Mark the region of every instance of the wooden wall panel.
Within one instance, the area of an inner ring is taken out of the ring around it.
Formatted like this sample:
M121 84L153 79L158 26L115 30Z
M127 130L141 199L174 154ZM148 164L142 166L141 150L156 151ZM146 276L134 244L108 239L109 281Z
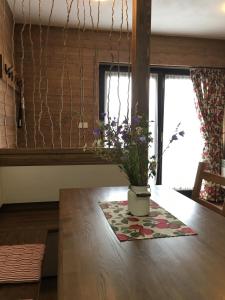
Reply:
M225 40L202 39L194 38L189 38L162 36L152 36L152 45L151 60L152 64L160 65L177 66L194 66L217 67L225 67L225 59L224 55L225 47Z
M15 115L16 111L14 95L14 90L12 86L11 80L5 75L4 68L4 64L6 63L8 67L12 65L12 42L13 20L12 15L10 9L6 0L2 0L0 3L0 54L3 58L2 66L3 70L3 76L0 80L0 148L14 148L16 141L16 136Z
M62 146L66 148L70 147L70 127L72 123L72 147L79 147L79 133L78 126L80 110L81 92L80 64L81 58L83 61L84 79L84 95L83 99L84 121L89 122L89 129L85 129L85 137L84 132L80 132L80 145L86 142L92 143L92 129L98 119L98 83L98 67L100 62L111 62L112 53L116 63L118 60L118 45L119 33L113 33L111 43L109 39L109 33L105 31L96 33L88 30L81 34L79 43L77 30L68 30L68 41L66 49L66 55L67 59L65 67L65 73L62 92L62 74L64 58L63 39L63 28L50 27L47 53L45 47L46 27L42 26L42 56L40 65L40 30L39 26L32 26L32 30L31 35L34 46L33 50L35 66L35 78L33 77L34 73L30 38L28 25L23 33L24 55L24 63L23 61L25 94L28 147L34 147L34 141L33 137L34 127L34 110L37 136L37 147L44 147L42 137L39 132L38 127L38 120L40 115L41 103L42 103L43 112L41 120L41 130L45 139L45 147L52 147L51 127L46 102L48 103L52 119L54 123L54 144L55 148L61 147L59 138L60 130L59 122L60 116L59 112L62 98L63 96L64 101L62 115ZM151 65L178 66L192 66L225 67L225 41L217 40L158 36L152 36L151 41ZM17 71L20 73L22 60L21 39L21 25L17 25L16 28L15 42ZM129 52L127 37L125 33L122 37L119 54L119 59L121 63L128 63ZM25 139L24 130L20 129L18 133L19 147L25 147ZM46 97L47 79L48 77L48 92ZM40 84L40 72L43 76ZM83 55L79 57L79 49ZM33 94L34 83L36 88ZM46 57L47 59L47 69L46 66ZM34 108L33 100L35 104Z

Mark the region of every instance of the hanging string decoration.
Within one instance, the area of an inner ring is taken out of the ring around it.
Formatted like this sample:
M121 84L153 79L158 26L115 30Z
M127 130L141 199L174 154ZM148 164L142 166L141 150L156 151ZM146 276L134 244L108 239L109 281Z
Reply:
M3 97L3 101L4 119L4 136L6 147L7 148L9 148L8 138L7 131L7 120L6 103L6 99L8 91L8 79L6 75L6 81L4 86ZM4 0L3 5L3 22L2 27L4 27L6 23L6 0ZM6 51L6 47L4 39L4 34L2 34L2 43L3 53L3 57L5 57Z
M54 139L54 124L50 108L48 101L49 84L48 73L48 47L49 35L51 23L52 16L55 2L55 0L52 0L51 8L49 17L48 22L46 35L45 48L45 78L46 84L45 101L45 105L47 109L47 113L50 121L51 127L51 144L53 149L55 148Z
M126 10L125 8L126 22L127 39L128 47L128 77L127 94L127 115L126 117L129 123L130 109L130 104L131 92L130 94L131 86L131 36L129 28L129 19L128 10L129 12L128 0L125 0L125 4Z
M122 36L123 27L124 19L124 4L123 0L121 0L121 18L120 31L117 46L118 44L117 51L117 62L118 66L117 71L117 94L119 106L118 109L118 113L117 121L118 125L120 121L121 107L120 89L120 51Z
M93 114L94 114L93 118L93 122L92 124L93 128L95 128L97 124L98 119L97 118L98 115L96 109L95 109L97 106L97 100L96 83L95 79L96 75L98 72L97 68L98 62L98 49L96 41L94 44L93 67L93 75L92 81L93 79L93 85L92 89L93 93ZM91 0L89 0L89 7L90 15L92 26L92 31L96 33L96 38L98 38L99 31L100 13L100 6L101 2L99 1L98 0L97 13L96 29L95 31L94 19L92 13L92 11Z
M13 75L14 87L15 89L15 48L14 46L15 30L16 23L15 18L15 12L16 0L13 1L12 14L13 21L12 36L11 42L12 50L12 65ZM13 93L13 100L15 107L14 113L15 117L14 118L15 136L15 147L18 148L18 143L17 120L17 113L16 109L17 107L16 96L16 92L14 89Z
M59 115L59 129L60 143L60 147L63 148L62 129L62 116L64 105L64 80L66 63L67 49L67 40L68 38L67 31L70 19L70 16L71 10L74 0L70 0L70 4L68 4L68 0L67 1L67 16L66 23L63 29L63 63L61 81L61 105Z
M42 62L43 48L42 33L43 33L42 29L41 10L41 0L39 0L39 45L40 49L39 58L39 83L38 88L39 92L40 110L38 120L38 130L40 135L42 139L43 147L47 146L46 145L45 138L44 134L41 129L41 121L43 113L44 97L42 97L42 89L41 91L43 77L42 76Z
M112 14L111 23L111 27L109 35L110 51L111 60L111 64L109 72L108 88L107 99L107 119L109 123L110 114L109 116L110 108L110 99L111 87L112 71L114 64L115 60L114 58L114 54L112 44L112 35L114 28L114 24L115 6L115 0L113 0L112 5Z
M83 117L82 113L83 113L82 105L83 105L82 99L82 95L83 87L82 89L83 81L83 68L81 52L81 28L80 9L80 4L79 0L77 0L77 15L78 25L77 23L78 29L78 53L79 67L79 71L80 89L80 109L79 120L77 124L78 130L78 145L80 148L81 144L81 131L80 124L83 124ZM85 10L84 12L84 24L85 22Z
M36 62L34 54L34 43L32 37L32 33L31 14L31 0L29 0L29 38L31 47L32 65L32 75L33 87L32 96L33 114L33 140L35 150L37 146L37 142L36 135L37 134L36 113L35 97L36 89L36 81L37 77L36 72Z
M25 97L24 91L25 87L24 76L24 66L25 52L24 41L23 37L26 25L26 18L24 10L24 0L22 0L22 9L23 23L21 31L21 47L22 51L21 60L21 93L22 111L24 123L24 127L25 145L26 149L28 146L28 136L27 129L26 116Z
M101 7L106 4L101 4L100 0L93 2L89 0L62 0L66 13L66 17L63 22L63 29L53 28L57 3L53 0L49 3L49 12L44 9L45 1L38 0L38 25L32 24L33 13L36 4L29 0L29 16L24 8L26 1L21 0L23 20L20 35L21 52L20 65L21 86L24 111L24 121L22 129L17 129L24 133L24 144L26 148L31 145L35 148L67 148L82 147L93 142L93 128L95 128L99 110L98 99L98 69L103 53L104 61L110 65L109 71L107 75L106 115L109 120L111 105L118 105L117 122L121 121L122 110L125 101L127 105L127 118L130 113L130 88L131 84L130 67L128 71L128 78L127 95L124 100L124 86L121 86L121 62L127 61L130 66L130 48L131 36L129 31L128 6L128 0L112 0L110 31L106 34L100 31L100 19ZM127 56L124 55L125 51L120 48L125 45L127 39ZM116 12L119 8L119 26L116 17ZM75 15L75 26L71 21L73 12ZM32 82L28 82L28 70L33 72L29 76ZM29 88L24 89L24 77ZM30 55L25 47L30 44ZM114 88L117 80L116 90L112 92L112 83ZM30 58L29 68L26 60ZM114 66L118 72L115 77ZM105 39L102 44L101 37ZM50 54L54 51L54 55Z
M70 74L68 68L67 70L67 79L69 84L70 96L69 94L70 98L70 119L69 136L69 148L72 148L72 133L73 117L73 92L71 80Z
M80 48L80 56L81 60L80 71L80 79L81 89L80 100L81 108L80 106L81 121L79 125L80 128L81 126L82 134L82 144L83 145L79 144L80 147L86 144L86 131L84 128L84 114L85 116L84 100L85 94L84 89L85 85L84 84L84 58L83 53L84 49ZM83 11L83 28L82 33L84 33L86 29L86 8L84 0L82 1Z

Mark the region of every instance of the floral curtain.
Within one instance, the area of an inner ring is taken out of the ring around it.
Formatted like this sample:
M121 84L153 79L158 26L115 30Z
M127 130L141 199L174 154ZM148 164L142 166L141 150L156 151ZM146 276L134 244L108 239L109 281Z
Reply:
M203 159L208 165L208 170L219 175L221 172L221 160L223 157L223 124L225 101L225 69L220 69L196 68L191 70L191 77L196 95L196 106L201 124L201 130L205 142L203 152ZM205 183L201 196L206 200L219 201L224 200L223 191L220 187L213 185L209 183Z

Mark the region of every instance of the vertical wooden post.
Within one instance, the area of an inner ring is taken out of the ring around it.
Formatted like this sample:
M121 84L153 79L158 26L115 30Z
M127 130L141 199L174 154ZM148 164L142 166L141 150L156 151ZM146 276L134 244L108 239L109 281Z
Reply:
M133 0L133 16L132 39L132 117L136 114L141 115L148 119L149 113L149 74L150 52L150 44L151 22L151 0Z

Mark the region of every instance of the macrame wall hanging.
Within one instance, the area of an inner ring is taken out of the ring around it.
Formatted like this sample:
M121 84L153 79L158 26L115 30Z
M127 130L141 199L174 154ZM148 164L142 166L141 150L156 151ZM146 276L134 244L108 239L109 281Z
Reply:
M110 101L115 101L111 96L111 76L113 68L117 70L117 90L118 120L121 115L121 101L127 101L127 117L129 117L130 107L130 97L131 75L130 69L131 53L130 49L131 37L129 20L130 2L126 0L111 0L111 29L101 31L101 17L104 13L102 1L84 0L60 0L60 5L66 9L66 15L63 26L57 28L54 22L56 5L59 0L50 0L47 20L46 18L45 0L14 0L11 6L12 16L12 51L11 60L15 84L14 101L17 105L17 114L15 114L15 146L19 148L37 148L51 149L78 148L93 142L93 130L96 126L99 114L99 94L98 83L100 62L110 64L108 92L105 96L106 117L109 116ZM128 67L127 99L121 99L120 90L120 66L125 63ZM5 113L5 130L6 148L11 148L7 141L6 110ZM4 93L4 104L8 93L8 85L6 83ZM17 25L18 11L22 18ZM34 23L34 12L39 11ZM6 11L7 2L4 0L4 11ZM2 24L6 26L5 17ZM115 29L115 18L118 21ZM3 47L3 58L5 47Z

